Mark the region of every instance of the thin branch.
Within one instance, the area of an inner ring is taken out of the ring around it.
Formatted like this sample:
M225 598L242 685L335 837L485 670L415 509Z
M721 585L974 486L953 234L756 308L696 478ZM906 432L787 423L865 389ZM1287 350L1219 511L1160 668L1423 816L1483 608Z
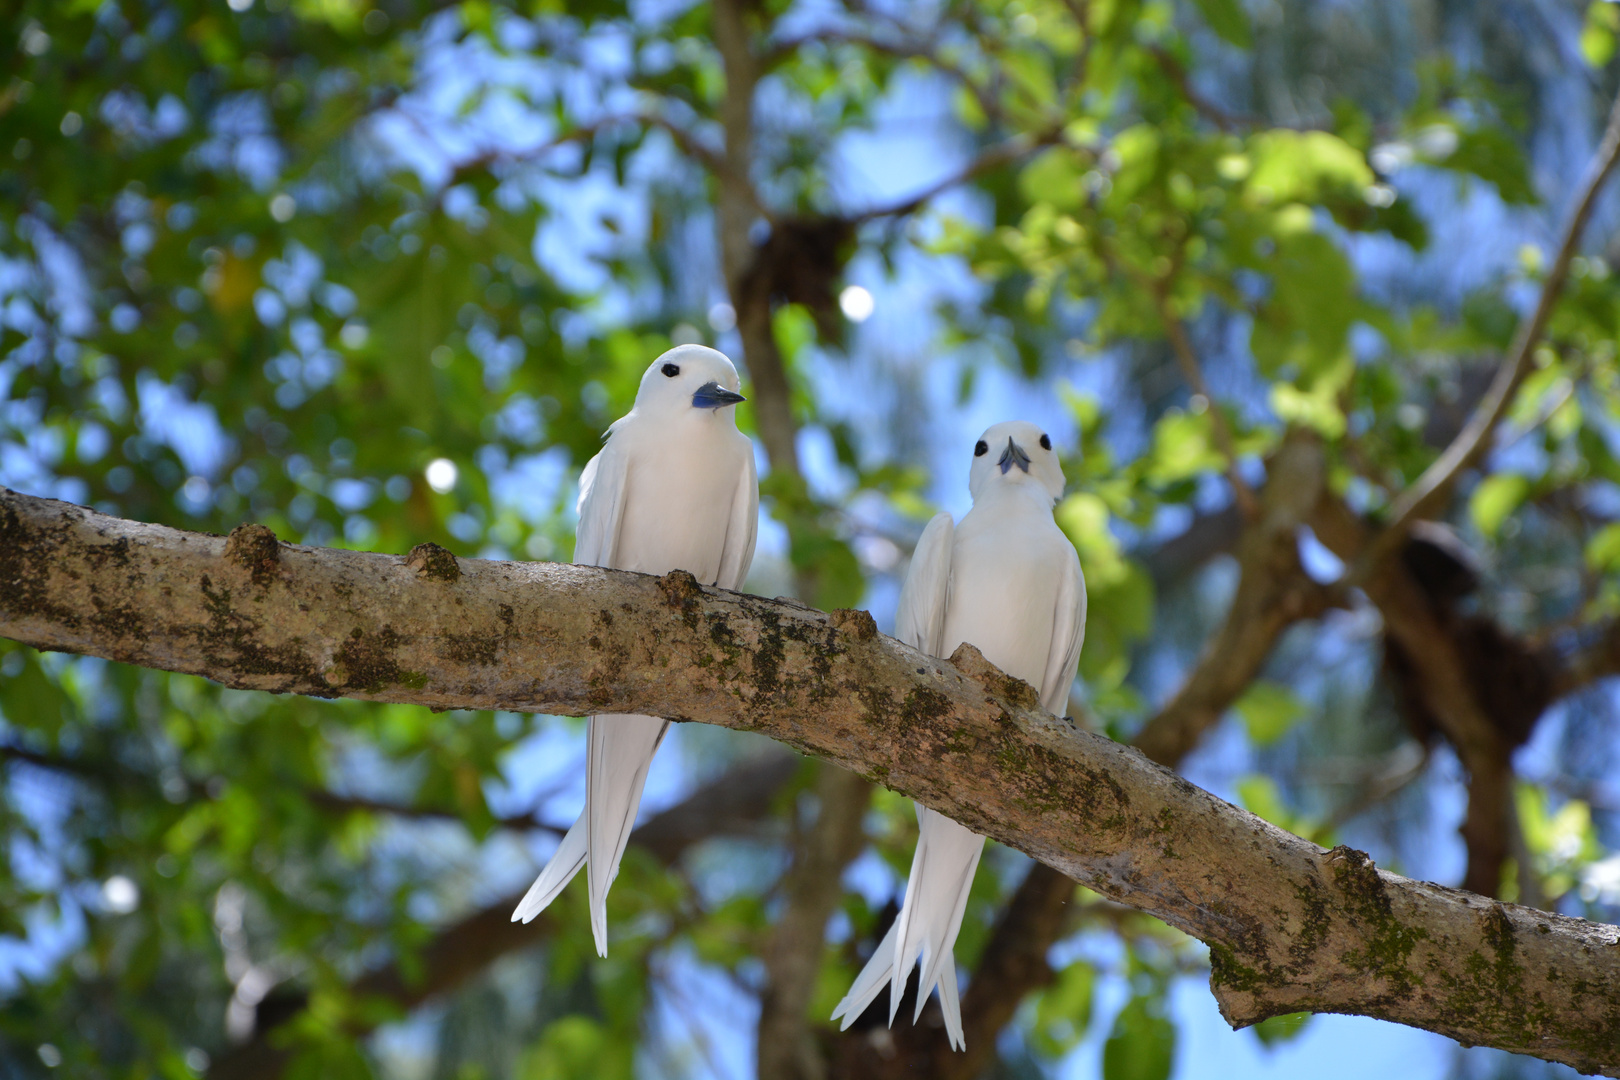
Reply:
M1154 59L1187 101L1196 111L1223 131L1231 131L1262 126L1268 123L1264 118L1230 113L1210 101L1192 86L1189 74L1178 58L1163 46L1149 45L1146 50Z
M919 193L887 206L867 209L854 215L851 220L858 224L884 217L903 216L913 213L943 193L997 169L1021 160L1040 149L1057 144L1062 138L1062 125L1057 125L1032 133L1020 134L987 148L959 171L937 182Z
M1594 209L1602 187L1620 159L1620 97L1616 98L1598 150L1589 165L1575 204L1531 315L1522 321L1490 387L1459 435L1416 481L1393 501L1389 524L1373 542L1352 574L1357 583L1369 576L1375 566L1400 546L1411 522L1434 513L1460 473L1476 464L1489 448L1494 431L1511 406L1517 390L1533 368L1533 354L1544 333L1565 282L1585 226Z
M1234 439L1226 417L1210 390L1202 372L1202 368L1184 325L1170 306L1167 279L1158 279L1149 286L1156 308L1178 364L1189 386L1208 403L1213 432L1218 447L1227 460L1227 477L1233 489L1235 501L1246 518L1254 518L1259 511L1259 503L1252 489L1241 475Z
M613 129L628 126L659 129L668 133L681 151L718 176L733 180L737 179L736 170L722 150L709 145L698 135L667 117L655 112L632 112L605 117L573 128L544 143L522 150L493 149L456 162L447 189L466 175L502 165L522 165L540 161L561 148L586 143ZM744 184L754 210L768 219L775 217L753 191L752 184Z
M335 813L371 813L411 820L440 820L466 823L469 816L463 812L441 807L428 807L333 792L328 790L307 789L302 793L308 801L321 808ZM537 820L531 813L494 818L493 825L499 828L523 832L538 832L560 835L565 832L567 827Z
M145 773L125 766L44 753L11 744L0 744L0 759L14 760L52 771L127 787L154 788L158 786L154 778ZM427 807L295 785L294 789L309 803L326 811L339 813L366 812L408 819L466 821L468 816L456 810L439 807ZM516 831L536 831L561 835L564 829L535 819L532 814L504 816L494 820L494 826ZM202 781L185 779L180 801L209 798L210 784L224 777L215 777Z
M827 28L779 40L763 53L760 59L761 70L771 71L804 47L815 44L831 47L842 45L866 49L901 60L915 60L924 62L948 77L970 93L986 116L993 119L1001 119L1002 111L993 93L979 82L965 67L946 57L938 41L907 41L899 39L889 39L861 30Z

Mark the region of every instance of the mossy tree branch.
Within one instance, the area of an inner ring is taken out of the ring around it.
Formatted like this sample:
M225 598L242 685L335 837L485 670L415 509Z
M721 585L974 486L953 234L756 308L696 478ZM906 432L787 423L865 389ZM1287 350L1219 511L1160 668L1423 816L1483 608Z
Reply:
M824 612L702 587L680 571L662 578L585 567L457 560L457 575L430 574L397 556L245 543L117 519L55 501L0 490L0 633L24 643L205 676L234 687L467 708L563 713L642 712L757 731L881 782L1040 860L1109 897L1148 912L1209 944L1214 993L1226 1018L1237 1027L1299 1009L1366 1015L1620 1076L1620 930L1391 875L1348 847L1325 851L1201 790L1140 754L1042 712L1031 687L1005 676L966 645L949 660L933 659L879 634L865 612Z

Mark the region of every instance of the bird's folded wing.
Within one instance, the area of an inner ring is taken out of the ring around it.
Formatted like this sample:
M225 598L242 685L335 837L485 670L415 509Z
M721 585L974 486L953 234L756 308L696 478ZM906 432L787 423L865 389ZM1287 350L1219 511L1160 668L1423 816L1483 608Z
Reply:
M895 618L895 637L932 656L938 656L942 648L945 616L948 607L954 525L950 514L942 511L929 522L918 541L902 589Z
M628 458L622 438L615 440L610 433L608 441L601 451L587 463L581 475L574 564L613 567L627 484Z
M758 521L758 479L751 445L746 452L746 461L732 503L720 563L720 569L716 583L719 587L734 591L741 590L750 569L756 545Z
M1077 557L1071 548L1059 578L1053 613L1054 622L1049 653L1041 688L1041 700L1044 708L1056 716L1066 716L1069 696L1084 640L1087 601L1084 579Z

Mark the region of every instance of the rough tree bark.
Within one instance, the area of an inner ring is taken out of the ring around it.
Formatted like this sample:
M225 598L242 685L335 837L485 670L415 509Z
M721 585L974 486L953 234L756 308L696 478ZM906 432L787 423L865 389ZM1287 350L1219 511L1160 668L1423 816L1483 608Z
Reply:
M1384 873L1352 848L1320 849L1206 793L1134 751L1043 713L1030 687L1001 673L969 647L938 661L879 634L866 612L821 613L792 604L703 588L681 571L659 578L586 567L459 560L440 549L416 549L409 558L281 545L263 528L246 525L226 539L111 518L76 506L0 491L0 634L27 644L210 677L232 687L467 708L561 713L642 712L760 732L879 781L1044 862L1114 900L1145 910L1210 945L1213 991L1225 1017L1237 1027L1298 1009L1374 1016L1611 1075L1620 1075L1620 930Z

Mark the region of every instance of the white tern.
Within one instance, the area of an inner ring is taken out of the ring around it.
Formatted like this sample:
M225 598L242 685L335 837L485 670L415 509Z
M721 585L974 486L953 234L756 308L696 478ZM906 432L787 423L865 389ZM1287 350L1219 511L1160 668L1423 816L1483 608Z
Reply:
M574 563L659 574L686 569L700 582L740 590L752 562L757 532L758 484L752 443L736 428L734 404L743 401L738 374L726 355L699 345L681 345L656 358L643 375L632 410L609 427L603 449L587 463L581 475ZM669 725L665 719L633 714L593 716L589 718L585 807L513 914L513 921L529 922L553 900L582 867L586 866L592 932L598 953L607 956L606 894L617 873L637 813L649 767Z
M1085 583L1075 548L1054 521L1053 508L1066 483L1050 438L1032 423L1007 421L990 427L976 445L968 479L974 505L955 528L949 513L936 514L920 537L900 595L894 636L930 655L945 658L964 642L973 644L996 667L1037 687L1044 709L1063 716L1083 641L1086 611ZM951 1047L965 1048L953 952L984 838L942 815L918 804L919 838L899 916L833 1014L847 1030L888 983L891 1025L909 974L920 958L922 969L913 1021L937 985Z

